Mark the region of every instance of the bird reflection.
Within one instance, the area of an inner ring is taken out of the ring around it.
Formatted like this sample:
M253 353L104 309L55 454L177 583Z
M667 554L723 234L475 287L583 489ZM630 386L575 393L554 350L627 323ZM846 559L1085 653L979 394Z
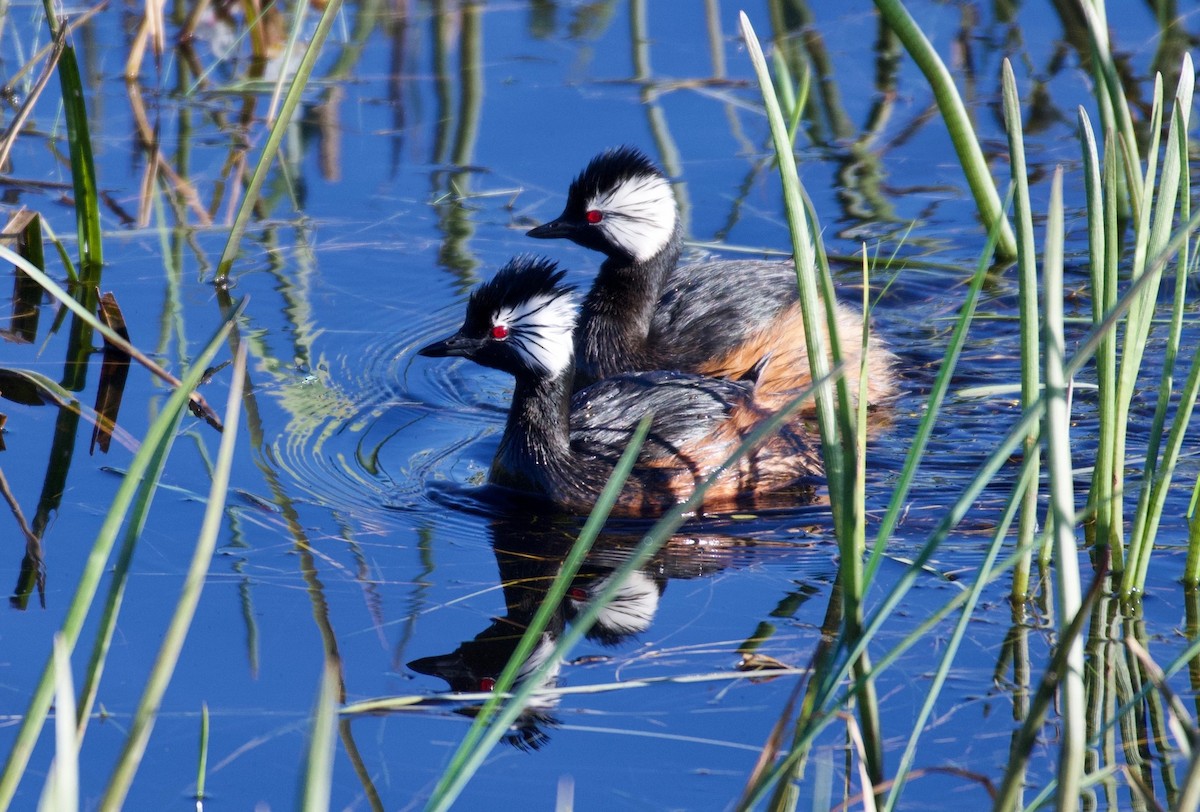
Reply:
M448 654L423 657L407 664L413 671L445 680L451 692L474 693L491 691L559 572L580 528L577 517L522 514L491 519L490 529L505 605L505 616L493 618L486 628ZM605 647L616 647L650 629L669 579L703 577L720 571L737 560L730 552L754 543L720 533L686 533L672 537L646 565L624 578L613 600L602 610L586 637ZM525 684L551 654L560 635L616 577L616 570L627 560L647 529L645 524L627 523L600 535L529 658L522 664L513 688ZM555 712L561 698L552 692L536 693L504 739L522 750L538 750L550 740L548 731L558 724ZM563 663L558 660L543 673L539 689L557 686ZM459 709L462 714L474 715L479 705Z

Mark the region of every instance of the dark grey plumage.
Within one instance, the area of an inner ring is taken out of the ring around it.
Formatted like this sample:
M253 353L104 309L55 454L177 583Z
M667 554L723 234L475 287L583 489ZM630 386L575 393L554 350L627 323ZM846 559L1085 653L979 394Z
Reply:
M571 185L562 216L529 232L532 237L568 239L607 256L584 300L576 336L576 388L627 370L676 369L711 376L743 377L769 356L772 360L759 391L767 404L782 403L811 382L807 342L800 319L794 266L789 262L719 260L681 266L682 234L674 206L653 207L659 227L624 228L622 208L628 201L642 219L650 209L642 204L647 183L667 188L666 176L642 153L627 146L597 155ZM840 349L852 395L857 391L857 369L861 356L861 315L842 303L835 304ZM867 349L868 402L877 403L894 393L893 357L882 341L873 335Z
M513 401L491 470L492 483L540 495L561 508L580 513L590 510L643 415L654 412L651 431L614 511L619 515L652 515L688 497L697 483L716 469L767 414L756 403L754 384L669 371L627 373L602 380L571 395L573 371L569 362L552 373L546 365L530 364L522 349L527 323L514 318L507 334L498 337L487 314L528 313L528 301L562 303L571 297L552 264L530 258L516 258L471 296L466 322L457 334L420 350L424 356L464 356L515 376ZM711 510L753 504L758 494L807 483L821 471L813 441L796 426L773 436L721 477L704 502ZM564 346L544 346L546 354L571 353L570 311L558 306L543 311L568 322L550 325L544 317L535 327ZM516 302L514 290L529 298Z

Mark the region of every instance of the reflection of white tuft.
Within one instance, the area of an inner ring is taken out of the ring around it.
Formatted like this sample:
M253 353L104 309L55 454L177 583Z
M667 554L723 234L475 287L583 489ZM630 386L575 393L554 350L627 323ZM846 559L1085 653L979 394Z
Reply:
M573 332L576 316L575 300L569 293L553 292L535 296L514 306L500 308L493 317L493 324L508 326L510 332L508 340L528 367L534 371L555 378L568 367L573 357Z
M659 252L667 245L673 234L677 217L676 202L668 181L659 174L634 176L625 179L613 188L598 194L587 202L587 210L599 210L604 216L598 227L604 231L609 240L639 261L645 261Z
M549 660L554 648L555 640L548 634L544 633L530 656L521 666L516 677L514 687L519 686L530 678L536 669ZM558 705L561 697L534 694L530 699L527 709L544 712L552 709ZM538 686L539 689L548 689L556 686L562 665L562 660L556 660L549 667Z
M630 575L621 585L613 599L600 613L597 619L597 625L610 633L621 636L641 633L649 627L657 611L661 592L655 581L645 573L638 571ZM606 588L612 576L597 580L588 590L588 599Z

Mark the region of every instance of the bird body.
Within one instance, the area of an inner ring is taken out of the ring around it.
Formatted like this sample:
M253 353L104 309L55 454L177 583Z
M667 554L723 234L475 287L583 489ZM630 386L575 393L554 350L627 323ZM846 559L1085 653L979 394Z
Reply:
M679 266L683 238L670 182L643 153L624 147L597 155L571 184L561 217L528 232L538 238L565 238L607 255L584 301L576 334L576 387L581 387L623 371L675 369L703 375L739 378L750 373L767 357L772 362L759 380L759 402L773 407L784 403L812 382L807 349L793 263L752 260L715 260ZM859 364L862 357L862 316L839 301L834 306L840 357L846 365L850 393L857 398ZM881 340L872 335L866 347L868 404L878 403L894 393L893 357ZM826 320L820 325L827 347L830 342Z
M419 351L428 357L461 356L513 375L515 382L512 404L490 473L491 483L538 495L564 510L584 514L592 508L644 414L654 414L649 434L613 511L617 515L636 516L655 515L687 498L699 483L714 472L770 413L756 401L756 384L667 370L622 373L603 379L572 394L574 305L571 288L560 285L563 274L549 261L518 257L472 293L462 328L453 336ZM807 488L822 469L812 440L800 427L791 427L771 436L721 474L703 499L704 510L732 509L755 504L759 495L787 488Z

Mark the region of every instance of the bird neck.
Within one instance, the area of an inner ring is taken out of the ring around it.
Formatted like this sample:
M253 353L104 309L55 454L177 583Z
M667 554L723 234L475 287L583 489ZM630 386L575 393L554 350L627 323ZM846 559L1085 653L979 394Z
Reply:
M648 360L646 346L653 316L669 275L678 262L682 248L682 228L677 223L672 237L659 252L644 260L637 261L628 256L610 256L601 266L595 281L583 302L576 331L577 387L626 371L642 368Z
M492 467L491 480L497 484L542 493L547 491L545 482L555 476L555 472L565 470L570 461L569 420L571 391L570 384L574 375L573 365L569 365L558 375L553 377L524 374L516 376L512 403L498 451Z

